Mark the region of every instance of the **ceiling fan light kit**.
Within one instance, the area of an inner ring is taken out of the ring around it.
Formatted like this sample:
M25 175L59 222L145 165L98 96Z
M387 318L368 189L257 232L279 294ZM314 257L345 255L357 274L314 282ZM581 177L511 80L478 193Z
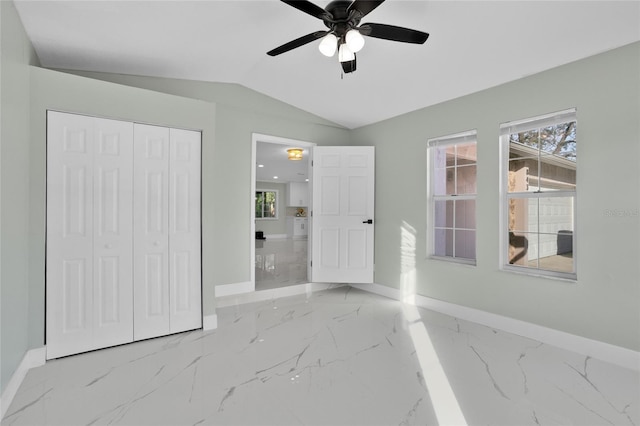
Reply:
M337 41L338 43L337 37L333 34L330 33L324 36L319 45L319 50L324 56L331 57L334 55L337 48Z
M364 47L365 41L364 36L406 43L423 44L430 34L416 30L384 24L368 23L360 25L360 20L386 0L336 0L329 3L324 9L306 0L280 0L283 2L303 12L322 20L329 31L316 31L284 44L268 52L268 56L276 56L302 46L318 39L322 38L318 47L323 56L332 57L338 49L338 59L345 73L350 73L356 70L356 54Z

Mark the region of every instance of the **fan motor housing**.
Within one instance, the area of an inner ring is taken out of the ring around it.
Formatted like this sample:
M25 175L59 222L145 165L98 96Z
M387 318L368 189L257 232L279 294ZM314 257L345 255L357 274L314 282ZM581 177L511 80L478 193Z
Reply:
M341 37L351 28L357 27L361 18L357 13L348 12L348 9L352 2L343 0L334 0L327 5L325 9L331 16L332 18L327 17L323 19L324 24L331 30L335 32L337 36Z

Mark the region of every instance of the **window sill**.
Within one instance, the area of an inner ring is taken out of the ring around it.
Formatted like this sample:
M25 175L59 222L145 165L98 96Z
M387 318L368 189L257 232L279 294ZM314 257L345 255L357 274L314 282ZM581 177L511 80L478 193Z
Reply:
M476 265L476 260L467 259L450 257L432 255L427 258L431 260L441 261L448 262L446 263L459 264L465 266L471 267L475 267Z
M561 281L573 284L577 284L577 274L563 273L523 268L521 267L516 267L509 265L503 265L500 271L539 278L542 278L554 280Z

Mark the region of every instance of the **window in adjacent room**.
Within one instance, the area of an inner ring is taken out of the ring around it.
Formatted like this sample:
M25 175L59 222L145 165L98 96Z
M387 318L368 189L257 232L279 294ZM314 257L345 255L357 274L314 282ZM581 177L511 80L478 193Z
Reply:
M576 213L577 131L576 110L572 109L548 115L501 125L502 163L502 188L503 198L501 227L503 234L502 254L504 268L575 279L576 275L576 236L575 231Z
M257 190L255 198L255 219L277 219L278 217L277 205L278 197L278 191L274 190Z
M462 133L428 140L428 243L430 257L457 261L465 263L475 264L476 258L476 190L477 164L476 131Z

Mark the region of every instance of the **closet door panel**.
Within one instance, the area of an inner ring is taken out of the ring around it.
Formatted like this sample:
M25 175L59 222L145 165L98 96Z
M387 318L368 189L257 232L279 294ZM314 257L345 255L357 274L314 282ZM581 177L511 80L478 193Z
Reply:
M114 120L95 119L96 125L94 159L94 222L95 228L93 245L94 259L94 337L100 348L133 341L133 213L133 124Z
M47 359L54 358L93 349L93 218L92 170L93 164L93 123L92 118L54 112L48 112L47 144L47 241L46 246L47 266L46 270L47 338Z
M134 124L134 199L133 203L134 237L134 339L138 340L168 334L170 330L169 291L169 222L168 218L169 196L169 129L162 127Z
M201 165L201 132L174 129L170 129L170 186L169 209L170 305L171 333L194 329L202 327L201 300L201 225L200 221L201 209L200 169Z

